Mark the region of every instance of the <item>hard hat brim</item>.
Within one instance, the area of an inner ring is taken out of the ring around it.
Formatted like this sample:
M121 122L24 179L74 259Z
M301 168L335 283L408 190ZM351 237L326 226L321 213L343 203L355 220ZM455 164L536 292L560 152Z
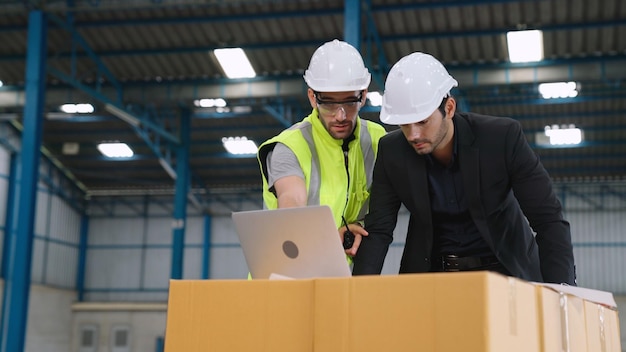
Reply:
M420 122L426 119L433 114L436 109L429 113L422 113L400 114L392 114L388 113L384 107L381 108L380 119L383 123L390 125L402 125L415 123Z
M325 79L315 79L305 74L303 77L309 88L315 91L322 92L338 92L359 91L367 89L369 87L371 80L371 74L367 73L367 77L362 78L361 82L345 85L328 85Z

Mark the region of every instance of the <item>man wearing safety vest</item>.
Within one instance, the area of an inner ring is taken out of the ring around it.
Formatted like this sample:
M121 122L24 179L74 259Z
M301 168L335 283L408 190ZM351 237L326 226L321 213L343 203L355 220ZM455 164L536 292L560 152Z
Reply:
M262 144L259 149L258 158L263 178L263 190L264 208L269 209L316 205L326 205L331 208L341 241L343 242L347 227L355 235L354 242L344 246L347 255L355 256L362 237L368 234L357 222L363 219L368 209L369 191L379 140L386 132L379 124L359 118L359 110L365 103L371 76L359 52L352 46L342 41L334 40L321 45L314 53L303 77L308 86L307 95L313 111L307 117Z

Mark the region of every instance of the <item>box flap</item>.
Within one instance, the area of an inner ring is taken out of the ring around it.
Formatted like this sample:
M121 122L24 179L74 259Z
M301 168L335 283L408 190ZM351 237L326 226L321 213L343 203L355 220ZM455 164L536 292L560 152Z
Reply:
M617 305L612 293L605 291L591 289L573 286L566 285L545 283L541 283L533 282L535 284L543 286L550 288L555 291L570 294L579 297L588 301L604 305L614 309L616 309Z

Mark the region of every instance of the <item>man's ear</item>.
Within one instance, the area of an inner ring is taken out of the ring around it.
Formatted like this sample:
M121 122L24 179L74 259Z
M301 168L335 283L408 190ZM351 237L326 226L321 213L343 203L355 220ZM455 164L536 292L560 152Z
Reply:
M450 96L446 101L444 109L446 113L446 117L450 116L451 117L455 114L456 110L456 101L454 97Z
M311 106L313 110L314 109L317 108L317 104L315 99L315 95L314 91L310 88L308 88L307 93L308 98Z

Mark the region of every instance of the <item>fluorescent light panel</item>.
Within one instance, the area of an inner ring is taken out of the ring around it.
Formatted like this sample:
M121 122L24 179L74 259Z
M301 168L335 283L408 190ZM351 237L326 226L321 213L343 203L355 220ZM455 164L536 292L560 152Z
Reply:
M577 86L576 82L571 81L569 82L561 82L545 83L539 84L538 88L540 93L544 99L559 98L572 98L578 96Z
M226 137L222 138L223 146L229 153L238 155L245 154L256 154L257 150L257 145L252 140L248 140L246 136L242 137Z
M542 31L536 30L524 30L522 31L511 31L507 33L507 43L510 62L514 63L525 62L533 62L543 60L543 38Z
M83 103L75 104L67 103L69 104L64 104L60 106L60 110L65 113L70 114L89 114L94 112L94 108L93 105L87 103Z
M256 76L256 74L244 51L240 48L226 48L222 49L215 49L214 53L225 74L229 78L252 78Z
M583 140L583 131L572 124L568 125L560 125L562 126L554 125L545 126L543 134L542 132L536 133L536 142L538 145L549 146L572 146L581 144Z
M116 142L105 142L98 144L97 149L105 156L111 158L127 158L131 157L135 154L126 143Z
M226 101L222 98L215 98L217 99L210 98L207 98L203 99L198 99L194 101L194 105L197 107L205 108L212 107L226 107L227 105Z

